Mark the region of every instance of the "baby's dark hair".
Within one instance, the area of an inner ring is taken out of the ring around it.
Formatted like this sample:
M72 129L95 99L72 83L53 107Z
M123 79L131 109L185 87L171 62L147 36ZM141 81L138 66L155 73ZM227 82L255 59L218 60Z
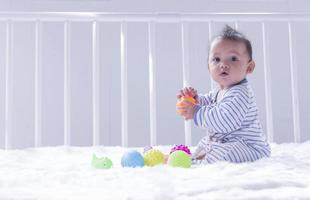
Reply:
M229 40L233 41L242 42L245 44L246 48L247 51L250 59L249 61L252 61L252 46L250 41L241 33L231 27L227 25L226 25L219 35L216 37L215 38L215 39L219 38L225 40Z

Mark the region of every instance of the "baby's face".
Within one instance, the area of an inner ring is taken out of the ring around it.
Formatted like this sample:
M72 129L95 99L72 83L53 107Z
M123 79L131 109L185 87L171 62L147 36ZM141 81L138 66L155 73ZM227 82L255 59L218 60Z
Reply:
M217 39L212 42L210 49L209 58L208 66L209 64L209 70L212 78L220 85L221 89L227 88L241 81L245 78L247 74L252 72L254 70L255 64L253 61L249 61L249 56L246 50L246 46L243 42L227 40Z

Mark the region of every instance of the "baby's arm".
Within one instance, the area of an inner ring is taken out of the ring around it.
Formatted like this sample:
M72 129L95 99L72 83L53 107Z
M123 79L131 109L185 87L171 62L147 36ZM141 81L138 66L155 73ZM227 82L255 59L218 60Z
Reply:
M200 106L206 106L210 104L211 100L210 94L205 95L199 94L198 94L196 98L197 103L198 102L197 104Z
M229 133L234 131L240 129L242 123L246 116L248 108L248 102L250 101L249 97L240 92L232 92L226 95L221 102L216 105L201 106L197 106L197 107L193 116L194 122L198 127L211 129L213 132L220 133Z

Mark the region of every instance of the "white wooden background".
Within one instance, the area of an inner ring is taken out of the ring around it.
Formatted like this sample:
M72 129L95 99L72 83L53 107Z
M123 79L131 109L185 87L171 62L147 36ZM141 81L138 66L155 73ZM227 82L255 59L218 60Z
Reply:
M236 21L212 20L184 21L183 27L185 31L182 36L182 23L175 21L159 21L152 24L153 41L150 41L149 22L144 20L134 20L126 22L117 20L96 22L96 34L94 39L94 22L90 20L83 20L83 16L75 20L47 20L43 18L36 20L19 19L13 14L7 16L2 13L0 26L0 148L23 148L37 146L73 145L81 146L104 145L146 146L155 141L157 145L167 145L185 143L184 121L175 113L176 93L184 84L184 62L187 70L186 83L196 88L202 93L208 92L212 86L207 67L207 57L209 38L223 28L225 23L234 26L247 35L253 43L254 57L257 65L254 74L248 77L255 92L262 124L270 140L278 143L310 140L309 76L310 28L309 15L286 15L265 21L247 16L241 21L239 16ZM205 132L192 126L190 144L195 145ZM150 48L153 57L155 91L150 91ZM122 64L122 42L121 37L125 27L126 55ZM156 108L155 113L150 106L150 94L156 94L154 104ZM155 117L155 127L151 127L150 116ZM122 69L126 69L127 75L124 80ZM93 92L94 88L99 91L96 96ZM155 139L150 135L155 130ZM124 114L128 117L128 121L124 121ZM124 94L129 101L123 101ZM124 137L124 127L128 136ZM94 123L94 115L98 121ZM291 23L291 33L289 28Z

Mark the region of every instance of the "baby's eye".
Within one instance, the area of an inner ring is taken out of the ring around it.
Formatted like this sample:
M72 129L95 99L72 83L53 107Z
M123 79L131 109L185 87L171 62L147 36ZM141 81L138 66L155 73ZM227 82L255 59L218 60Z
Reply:
M236 56L232 56L231 59L231 61L238 61L238 58Z
M218 57L214 57L212 60L212 61L217 63L220 62L220 58Z

